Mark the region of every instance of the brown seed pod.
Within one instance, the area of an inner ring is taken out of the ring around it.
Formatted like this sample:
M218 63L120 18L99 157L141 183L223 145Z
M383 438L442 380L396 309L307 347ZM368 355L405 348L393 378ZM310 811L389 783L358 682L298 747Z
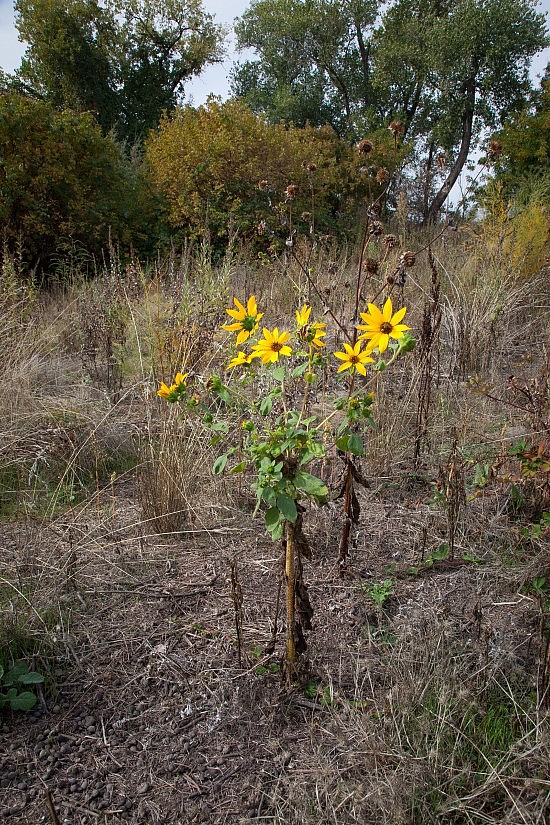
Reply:
M379 168L376 174L376 181L380 184L384 183L389 180L390 175L387 169L382 167L383 168Z
M295 198L297 196L298 192L298 186L295 184L290 184L286 187L285 191L285 195L287 200L291 200Z
M414 266L416 262L416 257L414 253L410 251L406 251L401 255L400 259L404 266L410 268Z
M379 268L379 261L373 258L365 258L363 262L363 269L370 274L374 275L378 274Z
M488 145L488 150L487 155L490 160L494 160L498 158L502 153L502 144L497 140L491 140Z
M371 225L370 232L371 235L377 237L382 234L384 230L384 226L382 222L378 220L374 220Z
M389 125L389 129L395 137L403 135L405 131L405 127L403 121L399 120L392 120Z
M374 145L369 139L363 139L356 144L356 149L359 155L367 156L374 148Z
M268 185L268 181L264 179L263 179L258 182L258 187L260 190L264 190L266 189Z
M395 248L398 244L398 239L395 235L391 234L387 234L383 239L385 246L389 249Z

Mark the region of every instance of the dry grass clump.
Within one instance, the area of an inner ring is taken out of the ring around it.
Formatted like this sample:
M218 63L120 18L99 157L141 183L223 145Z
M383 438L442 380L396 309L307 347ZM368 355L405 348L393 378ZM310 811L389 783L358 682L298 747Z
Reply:
M357 682L352 700L327 692L324 701L329 717L319 726L312 717L311 741L307 745L307 757L290 763L286 772L275 781L263 800L263 821L275 823L354 823L379 822L388 825L429 825L443 822L464 825L507 822L543 825L550 800L546 769L550 755L550 743L545 733L547 718L532 696L532 678L525 673L479 666L479 649L460 642L455 629L425 617L394 645L384 662L384 688L374 688L369 679Z

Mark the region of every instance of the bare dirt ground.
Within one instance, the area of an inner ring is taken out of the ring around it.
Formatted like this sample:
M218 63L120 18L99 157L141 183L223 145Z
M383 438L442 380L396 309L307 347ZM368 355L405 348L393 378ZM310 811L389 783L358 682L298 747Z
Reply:
M363 518L346 578L337 575L338 505L311 512L305 528L314 551L312 563L305 562L305 575L315 612L303 680L289 691L279 673L284 643L283 617L278 618L276 652L266 654L274 630L280 548L264 537L261 522L227 517L204 528L195 520L190 529L173 536L146 534L132 481L120 481L77 514L58 518L50 525L3 525L0 543L5 569L36 584L31 604L36 608L56 605L48 623L54 662L37 709L28 716L5 714L0 730L0 821L12 824L65 823L194 823L307 822L317 823L422 822L399 800L407 742L385 752L382 728L393 727L404 681L417 689L438 658L468 661L460 673L490 672L494 667L535 684L540 644L537 605L523 593L515 570L497 562L495 534L475 532L481 504L472 502L463 520L455 561L442 561L413 575L407 572L428 550L445 536L444 519L429 507L430 488L420 480L403 480L362 493ZM239 666L230 562L235 559L243 598L243 647ZM366 593L373 582L391 578L394 589L380 611ZM517 798L540 794L542 823L550 789L530 788L527 776ZM419 787L428 782L422 756L406 756ZM539 555L533 562L538 573L549 561ZM476 561L463 561L465 551L475 552ZM506 823L533 822L517 815ZM442 814L441 823L456 820Z

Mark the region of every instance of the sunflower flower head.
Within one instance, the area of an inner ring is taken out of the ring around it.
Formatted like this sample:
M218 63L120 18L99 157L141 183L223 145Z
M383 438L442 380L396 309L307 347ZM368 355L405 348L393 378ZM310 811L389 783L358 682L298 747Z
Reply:
M226 368L228 370L238 366L245 365L249 365L254 357L253 354L248 354L242 351L238 351L237 356L230 361Z
M335 352L334 356L343 362L338 370L339 373L349 369L359 372L361 375L366 376L366 370L365 365L369 363L373 363L374 359L370 358L367 350L361 350L361 342L357 341L353 346L344 342L343 346L345 351L341 352Z
M326 334L326 323L315 322L307 327L306 332L306 340L311 347L318 348L324 347L325 343L321 340Z
M382 310L372 304L368 304L369 312L360 314L364 323L357 326L357 330L362 330L359 340L368 339L367 352L371 352L377 348L381 354L387 349L390 338L399 340L410 327L401 323L406 313L406 306L394 313L391 298L387 298Z
M170 402L175 402L185 393L187 386L186 380L188 376L188 373L183 374L179 372L175 376L173 384L167 386L163 381L156 395Z
M248 299L246 307L236 298L233 299L236 308L232 308L225 310L231 318L235 319L233 323L222 325L222 329L232 332L238 332L235 346L239 346L255 333L258 327L259 320L263 317L263 313L258 312L255 296L252 296Z
M301 310L296 310L296 317L298 329L299 328L307 327L312 308L306 304L304 304Z
M279 356L290 356L292 352L292 348L286 344L290 338L290 332L280 332L276 326L272 331L266 328L263 329L264 338L252 347L253 352L251 357L257 357L261 358L263 364L274 363L279 360Z

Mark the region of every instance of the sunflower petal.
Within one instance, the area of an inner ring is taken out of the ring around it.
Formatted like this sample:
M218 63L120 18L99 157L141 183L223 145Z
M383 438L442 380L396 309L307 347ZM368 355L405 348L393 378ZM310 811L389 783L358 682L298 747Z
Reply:
M383 308L382 314L385 321L390 321L392 316L393 308L392 302L390 297L388 297L385 302Z
M400 323L400 322L403 318L406 312L407 308L403 307L395 313L393 315L391 318L391 322L392 326L394 326Z

